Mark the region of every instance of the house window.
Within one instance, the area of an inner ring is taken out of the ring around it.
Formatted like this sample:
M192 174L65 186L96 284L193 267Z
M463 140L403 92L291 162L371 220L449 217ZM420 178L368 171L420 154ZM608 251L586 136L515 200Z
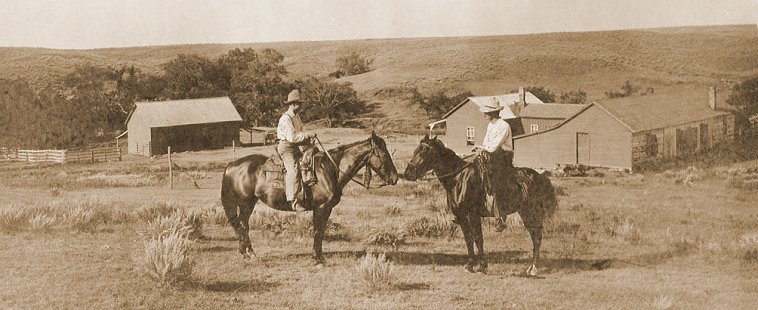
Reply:
M471 126L467 126L466 129L466 145L475 145L475 127Z
M539 130L539 124L532 123L530 126L530 132L533 133L537 133Z

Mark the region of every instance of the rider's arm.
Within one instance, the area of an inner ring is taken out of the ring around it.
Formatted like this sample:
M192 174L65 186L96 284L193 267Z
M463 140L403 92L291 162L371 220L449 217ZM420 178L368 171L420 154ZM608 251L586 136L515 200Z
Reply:
M293 123L292 118L285 114L280 118L277 129L278 138L292 143L299 143L305 140L308 136L303 132L296 132Z

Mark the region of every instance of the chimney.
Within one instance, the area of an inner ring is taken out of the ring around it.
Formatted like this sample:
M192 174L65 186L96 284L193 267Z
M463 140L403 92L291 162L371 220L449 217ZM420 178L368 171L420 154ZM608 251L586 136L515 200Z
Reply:
M708 103L710 108L714 110L717 110L716 99L716 92L715 87L711 86L710 88L709 86L709 101Z
M525 98L525 92L524 87L519 87L519 102L521 105L521 107L525 107L526 103Z

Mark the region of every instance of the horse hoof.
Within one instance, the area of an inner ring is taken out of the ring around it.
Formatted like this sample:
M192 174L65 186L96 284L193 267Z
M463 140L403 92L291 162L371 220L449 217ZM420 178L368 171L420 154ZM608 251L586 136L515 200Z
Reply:
M534 277L538 275L538 273L537 269L535 265L533 265L529 267L526 272L528 276L530 276Z
M467 272L471 273L475 273L476 272L473 267L474 266L468 265L467 264L464 268Z
M487 274L487 266L480 266L479 270L477 271L483 274Z
M317 262L315 265L316 269L323 269L325 267L325 263L323 262Z

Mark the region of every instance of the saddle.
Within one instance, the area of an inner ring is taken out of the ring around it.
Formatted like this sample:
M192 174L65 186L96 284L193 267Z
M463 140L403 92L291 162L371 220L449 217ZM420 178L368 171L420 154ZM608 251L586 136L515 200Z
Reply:
M262 166L262 171L264 172L266 183L277 189L284 190L286 185L285 181L286 169L280 154L275 151L275 154L271 155L264 163ZM304 188L309 188L317 182L315 171L315 154L319 151L314 147L310 147L304 151L302 155L298 160L298 164L300 180L299 184L301 189Z

